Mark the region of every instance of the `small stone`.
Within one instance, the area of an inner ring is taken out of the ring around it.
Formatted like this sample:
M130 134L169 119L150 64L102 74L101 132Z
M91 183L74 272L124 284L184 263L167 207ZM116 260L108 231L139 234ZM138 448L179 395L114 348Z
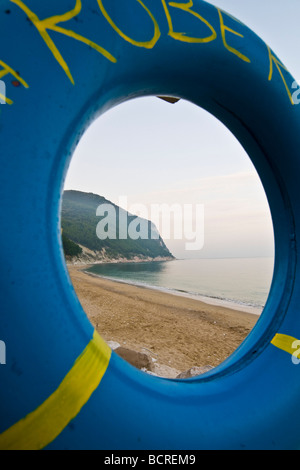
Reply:
M151 357L146 354L127 349L127 348L122 347L118 347L114 352L119 356L135 367L141 370L144 369L148 369L146 370L152 371L153 365Z
M120 344L118 342L114 341L108 341L107 343L109 347L113 350L114 350L120 347Z
M176 378L179 379L186 379L199 376L213 369L213 367L208 365L207 366L199 367L193 367L190 369L179 374Z

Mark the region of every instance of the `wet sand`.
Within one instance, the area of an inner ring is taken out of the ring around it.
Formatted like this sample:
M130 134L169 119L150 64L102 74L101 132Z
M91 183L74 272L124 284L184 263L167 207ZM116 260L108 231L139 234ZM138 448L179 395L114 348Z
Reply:
M195 367L210 366L215 367L231 355L251 331L259 317L250 313L241 312L220 306L210 305L200 301L150 289L104 279L82 272L83 266L68 266L69 273L80 302L93 325L106 341L114 341L127 348L147 353L159 363L180 372Z

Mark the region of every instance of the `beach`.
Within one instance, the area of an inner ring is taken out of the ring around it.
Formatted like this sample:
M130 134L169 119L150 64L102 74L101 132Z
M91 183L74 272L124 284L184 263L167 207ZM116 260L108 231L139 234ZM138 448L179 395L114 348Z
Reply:
M233 353L254 327L259 317L250 313L242 312L217 305L210 305L198 300L182 297L152 289L109 280L85 273L83 266L74 266L69 265L68 270L74 287L81 304L91 322L106 342L114 341L124 347L135 351L149 354L156 363L166 367L166 376L182 372L194 367L217 366Z

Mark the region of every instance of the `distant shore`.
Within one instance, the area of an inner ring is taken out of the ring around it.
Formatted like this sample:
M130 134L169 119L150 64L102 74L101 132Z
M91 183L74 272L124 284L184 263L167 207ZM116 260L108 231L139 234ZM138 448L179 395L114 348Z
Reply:
M254 327L259 317L257 315L228 308L223 306L209 304L192 298L110 280L87 274L82 270L91 266L82 264L76 266L68 264L69 273L80 302L91 322L106 341L114 341L127 348L142 352L146 350L151 353L153 359L175 371L181 372L193 367L200 367L209 365L215 367L233 353Z
M112 258L108 256L105 251L94 252L81 245L77 245L83 250L81 255L76 257L66 257L67 266L81 266L85 267L87 266L91 266L95 264L106 264L110 263L114 264L121 263L134 263L153 262L172 261L176 259L175 257L171 256L164 256L166 257L159 256L154 258L140 255L141 256L135 256L130 259L120 256L116 258Z

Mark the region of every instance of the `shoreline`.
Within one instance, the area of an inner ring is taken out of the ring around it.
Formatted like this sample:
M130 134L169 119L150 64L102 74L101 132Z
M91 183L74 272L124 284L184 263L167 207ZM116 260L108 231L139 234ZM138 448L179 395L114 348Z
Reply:
M74 259L75 258L66 257L66 262L67 266L90 266L102 264L115 264L138 263L161 262L173 261L177 259L172 256L167 256L165 257L159 256L155 258L146 257L141 257L135 256L134 258L130 259L120 257L116 258L110 258L98 252L96 255L90 250L81 245L79 245L84 251L83 255Z
M191 299L204 303L208 305L212 305L216 307L222 307L234 310L238 312L243 312L259 316L262 314L264 307L258 307L240 303L225 299L209 297L204 295L189 292L185 291L180 291L175 289L156 286L143 283L139 283L135 281L125 280L101 275L86 271L86 270L95 264L83 266L78 266L82 272L86 274L97 278L104 279L114 282L121 283L138 287L152 290L172 295L186 298ZM105 264L111 264L109 263L102 263Z
M249 334L259 318L257 315L222 306L211 305L200 300L158 290L105 279L83 271L87 266L68 266L69 274L78 298L90 321L106 342L117 342L122 346L138 352L148 351L153 361L163 365L169 370L168 375L163 375L170 377L194 367L217 366L233 353Z

